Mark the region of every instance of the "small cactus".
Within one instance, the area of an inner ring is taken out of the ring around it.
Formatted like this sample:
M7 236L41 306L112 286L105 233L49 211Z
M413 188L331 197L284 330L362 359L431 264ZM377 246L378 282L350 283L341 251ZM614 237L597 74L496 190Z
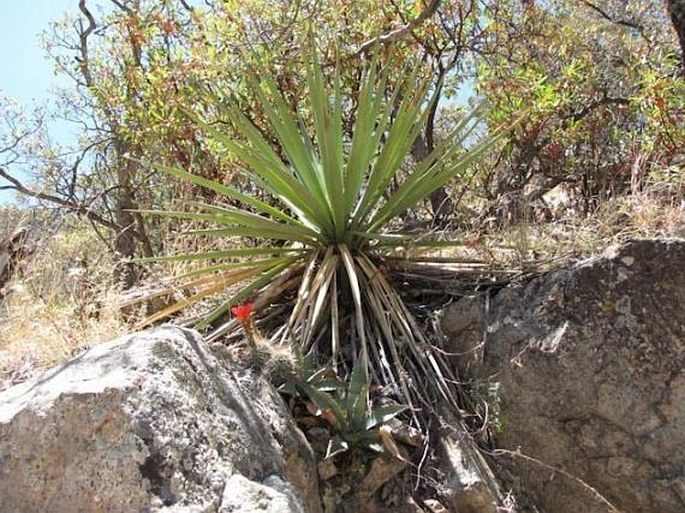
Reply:
M264 374L276 387L284 383L295 378L300 364L300 359L290 347L272 343L262 336L254 321L254 307L252 302L247 302L241 305L234 306L231 310L233 314L243 327L251 350L249 357L249 364L255 370Z

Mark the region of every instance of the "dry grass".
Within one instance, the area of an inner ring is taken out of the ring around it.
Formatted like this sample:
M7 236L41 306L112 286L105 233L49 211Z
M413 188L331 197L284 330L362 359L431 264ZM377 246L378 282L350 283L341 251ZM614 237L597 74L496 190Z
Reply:
M542 270L560 266L569 261L601 252L608 247L630 239L650 237L685 237L685 186L664 189L664 183L650 187L641 193L605 201L592 215L582 216L569 208L554 220L547 222L524 221L517 224L501 227L482 226L463 236L465 244L461 254L473 258L478 258L504 268L527 270Z
M90 227L73 221L38 220L19 211L11 211L0 217L8 222L2 224L6 232L18 224L26 223L33 227L30 237L31 255L25 258L13 279L5 289L5 296L0 298L0 389L28 379L47 367L62 362L99 341L106 341L142 328L145 316L167 302L178 301L191 292L174 287L176 281L168 278L194 270L200 263L191 262L149 265L149 274L138 289L124 292L119 290L113 280L114 262L107 247L95 234ZM195 236L183 237L169 236L167 246L168 254L207 251L208 239ZM199 304L183 312L183 317L174 321L182 324L198 316L203 304ZM237 244L233 239L219 240L213 239L212 243L227 247ZM147 296L154 291L167 291L151 301ZM47 226L59 226L57 235L52 236Z
M23 262L20 271L7 288L5 297L0 299L0 389L26 379L46 367L62 361L98 341L105 341L133 331L145 313L128 310L125 316L120 309L126 300L112 281L113 262L105 246L88 227L77 225L59 229L59 235L52 237L48 232L39 240L32 236L33 254ZM553 222L541 223L528 222L500 229L486 228L453 236L463 242L458 255L442 250L443 257L457 256L487 262L492 268L529 270L556 267L568 261L599 252L608 246L635 237L685 237L685 194L681 184L671 187L655 184L642 193L608 201L591 216L582 218L570 210ZM187 262L152 266L144 288L170 289L175 300L188 295L190 291L174 290L167 277L191 270ZM207 241L200 238L170 237L168 252L172 254L206 250ZM214 246L231 247L236 241L228 239L224 241L211 240ZM196 316L203 305L184 313L187 318Z
M199 289L183 286L190 280L184 277L188 273L199 271L207 266L208 260L180 260L169 262L145 264L146 278L136 288L110 298L115 308L127 310L133 308L138 310L136 329L145 329L150 315L177 303L184 303L184 308L173 315L173 322L178 325L191 326L200 321L206 313L228 296L240 289L241 283L198 301L191 300L193 296ZM198 253L244 247L245 243L238 237L222 237L198 235L189 232L207 227L193 222L185 222L182 228L176 226L174 234L166 238L164 252L167 256Z
M685 237L685 199L674 197L665 197L647 191L641 194L619 198L607 201L593 214L585 218L569 216L556 222L528 228L526 243L531 251L546 258L559 259L584 256L601 251L607 247L633 238L652 237Z
M33 254L24 260L12 281L6 288L6 294L0 303L0 388L28 379L41 369L62 361L97 341L105 341L129 332L132 325L113 307L116 290L111 280L113 265L103 244L86 228L77 228L54 237L32 238Z

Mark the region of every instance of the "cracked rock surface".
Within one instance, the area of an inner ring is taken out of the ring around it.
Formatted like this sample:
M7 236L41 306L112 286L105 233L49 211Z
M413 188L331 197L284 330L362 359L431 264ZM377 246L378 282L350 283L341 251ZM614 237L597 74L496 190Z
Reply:
M592 259L544 275L524 284L511 286L490 297L480 296L463 299L445 311L443 328L453 341L452 351L462 354L458 365L463 377L477 380L484 388L498 386L499 393L490 398L496 446L509 452L502 452L498 462L519 480L512 485L525 490L540 511L552 513L595 513L613 511L606 501L623 513L683 513L685 502L685 240L635 240Z
M35 512L201 512L258 511L276 513L317 513L321 511L314 456L276 391L259 377L213 357L196 331L167 327L101 344L37 379L0 392L0 513Z

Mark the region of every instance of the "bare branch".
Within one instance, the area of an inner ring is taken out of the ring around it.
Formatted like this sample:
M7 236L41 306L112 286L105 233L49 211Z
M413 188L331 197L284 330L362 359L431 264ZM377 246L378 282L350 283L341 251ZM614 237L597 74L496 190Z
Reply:
M125 12L130 14L133 13L133 10L119 1L117 0L111 0L111 2L115 5L121 10Z
M596 12L603 18L608 21L615 24L628 27L638 31L639 34L650 44L651 40L646 34L642 25L634 21L618 18L612 16L600 7L588 0L579 0L585 5Z
M570 119L575 122L579 121L584 118L594 110L601 106L613 104L616 105L630 105L630 100L626 98L605 97L594 101L584 107L578 112L572 114L564 119Z
M185 0L180 0L181 5L188 11L192 13L193 11L194 13L194 7L190 6Z
M88 87L92 87L93 83L92 75L90 71L88 49L88 38L92 32L96 29L97 25L93 16L86 6L86 0L79 0L79 9L88 20L88 27L84 30L82 21L79 21L80 31L79 29L80 50L81 56L77 60L79 64L81 72Z
M412 31L421 25L425 21L431 17L437 10L442 0L430 0L430 2L418 16L401 27L388 33L369 40L362 44L354 54L356 56L366 53L377 44L384 45L402 40L411 35Z
M86 216L90 220L115 231L119 230L119 226L83 206L73 202L65 200L59 197L29 189L18 180L7 172L4 168L0 167L0 177L3 178L11 184L11 186L5 186L1 189L13 189L27 196L35 198L40 200L47 201L65 208L80 215Z

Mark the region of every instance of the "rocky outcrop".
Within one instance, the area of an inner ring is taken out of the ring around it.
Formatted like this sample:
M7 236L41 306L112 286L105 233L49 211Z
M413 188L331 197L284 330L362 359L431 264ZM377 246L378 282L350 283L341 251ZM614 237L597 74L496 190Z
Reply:
M616 510L626 513L683 513L685 503L685 240L636 240L603 255L492 294L465 298L446 310L442 327L453 341L451 351L461 354L459 365L462 376L481 384L473 389L496 391L489 399L499 465L521 480L513 487L524 490L540 511L551 513L597 513Z
M442 466L433 475L440 500L423 500L421 507L403 494L405 463L386 457L369 461L356 489L337 495L351 511L451 511L477 513L508 511L547 513L680 513L685 510L685 253L685 241L642 241L632 242L603 255L490 294L463 299L446 310L443 327L453 340L449 353L458 354L459 374L489 401L488 416L495 440L494 465L505 481L503 488L494 482L458 419L446 419L452 431L438 430L432 447ZM195 331L168 327L99 345L37 379L0 392L0 513L33 512L257 512L318 513L322 510L315 456L274 388L243 366L213 356ZM340 500L327 501L329 511L340 510Z
M317 513L321 510L316 465L310 448L274 388L250 372L217 359L205 348L197 332L168 327L99 345L32 382L13 387L0 394L0 513L36 512L226 512Z

